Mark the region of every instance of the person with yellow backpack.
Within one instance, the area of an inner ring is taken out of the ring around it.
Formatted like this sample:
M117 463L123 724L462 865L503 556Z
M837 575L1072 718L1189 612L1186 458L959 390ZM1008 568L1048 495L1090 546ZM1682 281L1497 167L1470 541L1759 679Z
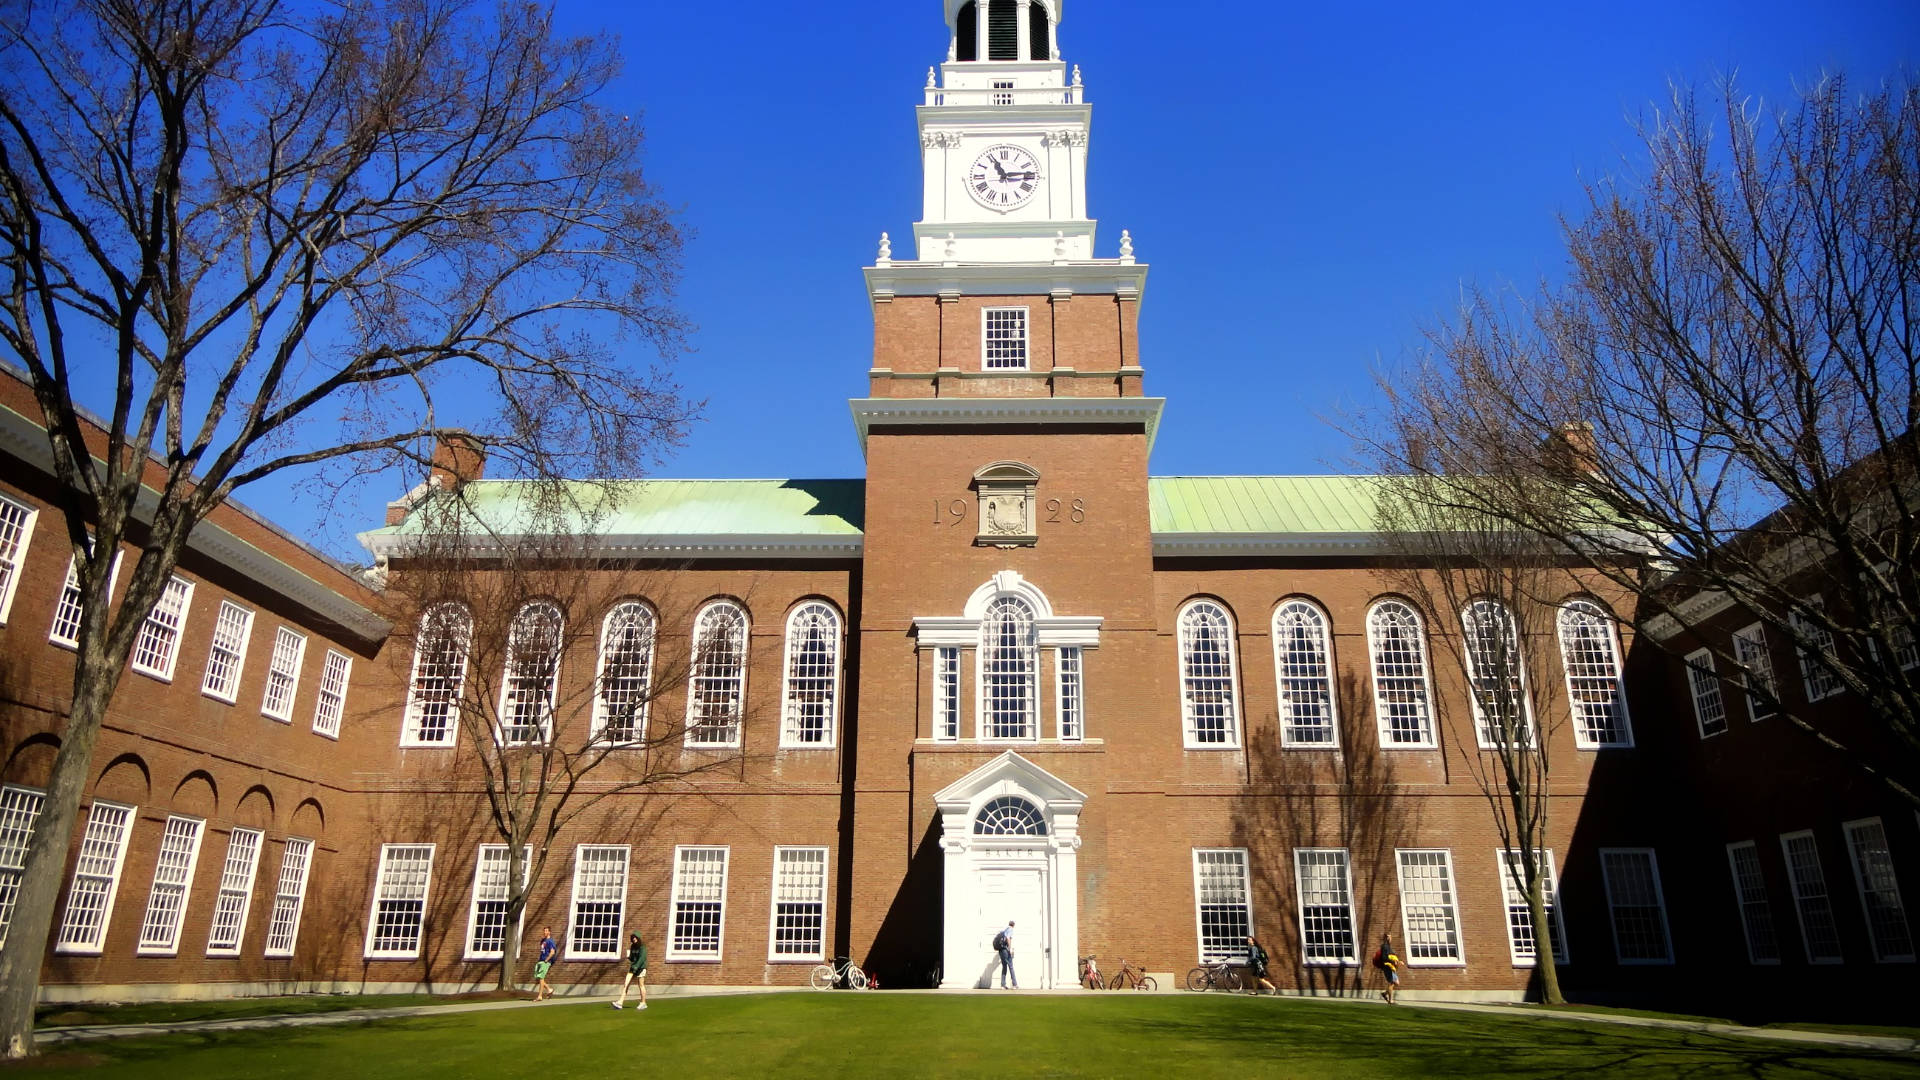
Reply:
M1395 995L1400 981L1399 972L1405 963L1395 954L1389 937L1384 936L1373 958L1373 964L1381 970L1386 980L1386 987L1381 996L1389 1005L1396 1004Z

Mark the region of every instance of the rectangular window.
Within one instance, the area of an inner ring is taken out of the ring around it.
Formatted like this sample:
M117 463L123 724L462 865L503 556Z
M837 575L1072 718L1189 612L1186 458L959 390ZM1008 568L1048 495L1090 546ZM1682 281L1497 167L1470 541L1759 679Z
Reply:
M204 673L202 691L205 695L230 704L235 702L254 612L224 599L220 607Z
M293 955L297 940L311 860L313 840L290 837L283 842L283 857L277 882L264 953L267 957L284 957Z
M1025 370L1028 366L1028 309L1024 307L988 308L983 310L983 367L987 370Z
M1057 655L1058 699L1058 737L1063 741L1081 741L1084 736L1084 686L1082 678L1082 650L1078 647L1061 647Z
M1800 641L1814 645L1814 651L1810 652L1803 647L1796 650L1807 701L1815 702L1837 694L1844 688L1844 684L1825 659L1834 655L1834 641L1829 631L1794 611L1790 617ZM1824 612L1823 597L1814 596L1807 599L1808 606Z
M1673 959L1655 852L1651 849L1602 849L1600 853L1603 877L1608 899L1617 959L1620 964L1671 964Z
M1836 964L1843 960L1835 916L1825 884L1816 842L1810 830L1781 835L1781 842L1807 957L1809 964Z
M769 959L773 961L823 960L824 920L827 891L827 849L823 847L775 847L774 889Z
M1354 963L1357 959L1347 849L1295 849L1294 855L1299 906L1303 962L1309 965Z
M484 844L479 846L476 861L465 956L469 960L500 959L504 952L509 904L510 862L508 845ZM522 857L522 885L529 879L531 858ZM523 906L519 923L523 929L525 911Z
M4 944L6 934L17 899L24 872L26 852L35 823L44 805L44 792L14 785L0 786L0 944Z
M1745 688L1750 720L1757 722L1777 714L1778 688L1767 647L1764 625L1757 622L1733 633L1732 638L1733 653L1742 671L1742 684Z
M337 651L329 649L326 656L316 702L313 730L326 737L337 739L340 733L346 692L351 672L351 658Z
M62 592L57 602L54 617L49 634L49 642L67 648L77 648L77 639L82 618L82 603L76 562L70 557L68 570ZM117 553L109 573L109 596L117 582L117 577L122 557Z
M1396 853L1406 961L1411 965L1458 965L1464 963L1450 853L1447 849L1408 850L1399 848Z
M1206 849L1196 848L1193 852L1200 962L1240 962L1246 955L1245 938L1251 934L1250 888L1246 849Z
M277 631L261 709L264 716L283 722L290 722L307 640L305 635L284 626Z
M0 625L6 624L21 573L37 512L21 503L0 496Z
M1877 961L1907 963L1915 961L1915 949L1900 893L1884 826L1879 817L1843 823L1856 881Z
M132 670L165 681L171 681L178 656L178 646L195 584L175 575L170 579L145 620L132 653Z
M1498 869L1507 911L1510 951L1514 967L1532 967L1537 961L1537 939L1526 894L1519 878L1524 878L1519 853L1510 849L1499 852ZM1549 849L1535 851L1542 874L1543 905L1553 955L1557 963L1569 963L1563 919L1557 903L1557 877L1554 853Z
M417 957L420 951L426 901L429 894L431 869L435 848L434 844L385 844L381 850L381 859L364 954L368 958L409 959Z
M623 956L621 935L627 890L630 849L626 846L579 845L576 849L567 956L571 959L614 960Z
M1713 657L1707 649L1701 649L1687 655L1684 660L1698 729L1702 739L1723 733L1727 727L1725 709L1719 680L1714 668Z
M134 807L95 800L90 808L55 952L98 955L102 950L134 817Z
M722 952L728 847L688 847L676 847L676 868L672 892L668 959L719 961Z
M997 106L1013 105L1015 95L1011 92L1014 88L1014 83L1010 80L993 80L992 87L995 92L992 95L992 103ZM998 10L994 14L999 15Z
M1772 965L1781 962L1777 936L1756 847L1752 840L1727 845L1727 849L1737 905L1742 921L1750 963L1757 965Z
M935 649L934 688L934 738L953 742L959 738L960 718L960 648L944 645Z
M1909 670L1920 664L1920 643L1916 643L1916 639L1913 627L1905 624L1897 624L1890 629L1889 635L1895 660L1900 670Z
M211 956L236 956L240 951L264 834L257 830L236 828L231 832L220 879L206 953Z

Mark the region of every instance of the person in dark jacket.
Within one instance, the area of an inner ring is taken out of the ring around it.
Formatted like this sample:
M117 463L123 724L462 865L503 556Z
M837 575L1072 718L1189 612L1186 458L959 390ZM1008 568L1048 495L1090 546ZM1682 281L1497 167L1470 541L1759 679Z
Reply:
M1277 994L1277 989L1268 977L1268 954L1252 935L1246 938L1248 965L1251 973L1258 985L1250 988L1250 992L1257 995L1262 987Z
M623 1009L629 986L638 983L639 1001L635 1009L642 1010L647 1009L645 980L647 965L647 950L639 933L631 932L627 957L628 972L625 978L618 998L611 1006L616 1009Z

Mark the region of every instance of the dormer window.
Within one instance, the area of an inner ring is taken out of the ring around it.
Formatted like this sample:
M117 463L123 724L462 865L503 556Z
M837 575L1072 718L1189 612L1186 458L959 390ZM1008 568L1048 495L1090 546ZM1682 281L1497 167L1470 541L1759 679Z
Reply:
M1025 306L1004 308L988 308L983 310L983 367L987 370L1025 370L1028 366L1028 310Z

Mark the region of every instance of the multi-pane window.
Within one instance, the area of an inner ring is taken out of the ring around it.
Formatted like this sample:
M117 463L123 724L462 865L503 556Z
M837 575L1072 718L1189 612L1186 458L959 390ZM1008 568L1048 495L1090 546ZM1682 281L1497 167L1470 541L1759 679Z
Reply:
M1801 643L1813 646L1811 651L1804 647L1796 650L1807 701L1815 702L1839 693L1845 685L1829 663L1835 652L1834 638L1827 628L1795 611L1790 617ZM1806 601L1808 607L1824 613L1823 597L1813 596Z
M817 960L823 958L824 920L827 889L827 849L823 847L775 847L774 888L769 960Z
M90 809L58 938L57 953L97 954L101 952L134 818L134 807L95 800Z
M1499 851L1498 868L1506 908L1510 950L1514 967L1532 967L1537 961L1538 940L1524 886L1524 868L1519 852L1509 849ZM1557 875L1554 855L1551 850L1536 850L1536 857L1540 875L1543 905L1550 946L1556 963L1568 963L1568 956L1563 919L1557 903Z
M937 647L934 656L934 681L933 692L934 738L951 742L959 738L960 724L960 648L952 646Z
M1471 703L1476 721L1476 735L1481 748L1506 745L1510 740L1526 744L1531 738L1531 721L1518 628L1508 606L1489 597L1471 601L1462 612Z
M1827 889L1815 839L1809 830L1784 835L1780 838L1808 962L1812 964L1839 964L1843 959L1835 915Z
M263 840L262 831L236 827L229 835L229 842L222 868L206 953L211 956L232 956L240 952Z
M748 625L744 610L730 602L718 601L708 605L697 615L694 639L693 675L689 683L686 744L724 747L739 746L744 691Z
M267 957L290 957L295 949L312 855L313 840L289 837L283 842L283 854L275 891L264 952Z
M799 605L788 618L786 642L786 673L781 745L786 746L826 747L835 742L835 713L839 674L840 621L836 610L824 603L815 601Z
M182 577L175 576L170 578L144 622L132 652L132 670L165 681L171 680L178 657L178 647L194 585Z
M1597 603L1585 598L1567 602L1557 616L1559 642L1571 707L1576 745L1586 748L1631 746L1632 741L1615 625L1612 615Z
M414 958L419 954L434 851L433 844L385 844L381 851L381 859L365 949L367 958Z
M1413 965L1456 965L1464 961L1450 853L1447 849L1398 849L1396 856L1406 960Z
M676 848L675 874L671 896L668 959L691 960L719 960L722 954L728 851L726 847L683 847Z
M1434 745L1424 633L1420 617L1412 606L1395 598L1377 602L1368 614L1367 625L1377 723L1383 747L1430 747Z
M1706 738L1723 733L1727 727L1725 708L1719 679L1714 669L1714 658L1708 650L1701 649L1687 655L1684 660L1694 712L1701 737Z
M1326 616L1314 605L1302 600L1290 600L1278 606L1273 617L1273 640L1279 696L1281 745L1333 748L1337 743L1330 663L1331 649Z
M985 804L975 816L973 831L975 835L996 836L1039 836L1047 833L1044 817L1032 803L1020 796L997 796Z
M599 651L599 669L592 722L595 737L618 745L643 741L651 689L650 678L657 628L655 614L645 603L625 600L612 608L603 621Z
M37 512L16 501L0 496L0 625L5 625L17 587Z
M999 596L989 604L980 624L981 641L978 653L979 683L979 737L983 739L1037 739L1037 680L1038 654L1033 612L1024 600L1013 596Z
M307 636L282 625L277 631L261 708L263 715L275 720L290 722L297 691L298 680L303 665Z
M83 606L77 561L70 558L64 585L55 607L54 617L49 632L49 641L65 648L77 648ZM109 571L108 594L112 594L122 558L117 552ZM92 550L92 538L88 537L89 552Z
M1755 843L1750 840L1727 845L1727 850L1737 906L1741 919L1750 962L1756 965L1778 964L1780 960L1778 937Z
M1028 309L1024 307L988 308L983 311L983 367L988 370L1003 369L1025 369L1028 365Z
M443 603L429 608L422 617L416 643L401 741L403 746L451 745L455 740L472 631L471 617L466 608L456 603Z
M351 658L337 651L329 649L326 655L316 701L313 730L326 737L337 738L340 733L344 710L345 697L351 671Z
M1920 642L1917 642L1913 626L1903 623L1892 626L1889 632L1889 636L1895 661L1900 670L1908 670L1920 665Z
M1778 686L1774 673L1763 624L1757 622L1733 633L1731 639L1733 655L1741 670L1742 683L1745 688L1750 720L1757 721L1776 715L1778 707Z
M1193 853L1200 962L1239 962L1246 954L1245 938L1251 934L1250 889L1246 849L1196 849Z
M1296 848L1294 853L1302 948L1302 961L1309 965L1354 963L1357 956L1347 849L1335 848Z
M1206 599L1189 603L1181 612L1177 624L1185 744L1189 747L1230 748L1238 746L1238 718L1235 685L1234 631L1231 618L1222 606Z
M1603 877L1608 899L1617 959L1622 964L1669 964L1673 959L1655 853L1650 849L1603 849L1600 853Z
M508 845L484 844L478 848L470 909L465 959L500 959L504 953L510 901L510 861ZM521 869L523 887L529 876L531 860L523 856ZM524 905L519 922L524 924Z
M1057 653L1058 713L1058 737L1063 741L1081 741L1084 737L1084 707L1083 654L1079 646L1060 648Z
M623 845L579 845L576 850L567 950L568 958L591 959L617 959L623 955L621 932L624 921L630 849Z
M222 600L212 638L202 686L202 693L230 704L235 703L254 612L229 601Z
M4 943L23 877L27 850L33 828L44 805L45 792L13 785L0 786L0 943Z
M524 745L544 742L551 738L562 640L563 616L557 604L540 599L523 605L510 623L500 702L499 735L506 745Z
M1880 962L1912 962L1915 958L1915 947L1905 912L1883 823L1878 817L1843 823L1843 829L1876 960Z

